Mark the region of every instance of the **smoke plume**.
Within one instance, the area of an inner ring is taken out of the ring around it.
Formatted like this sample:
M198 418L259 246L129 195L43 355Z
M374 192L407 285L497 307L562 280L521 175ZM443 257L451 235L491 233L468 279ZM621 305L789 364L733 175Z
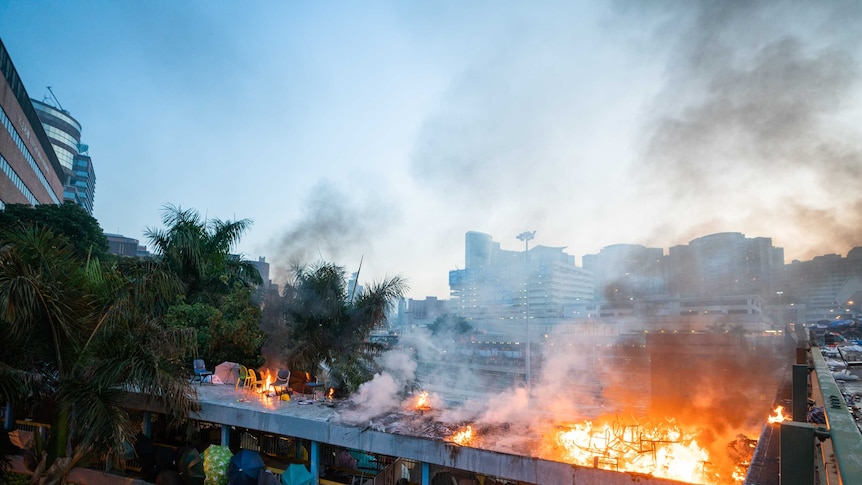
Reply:
M690 239L711 232L739 229L765 235L792 232L795 237L784 237L781 242L794 256L809 257L822 253L824 246L847 250L861 242L845 228L862 224L862 195L842 188L862 183L862 147L856 127L846 122L860 101L859 23L862 12L854 2L824 2L813 4L788 1L755 2L709 1L652 3L639 13L655 14L656 5L667 20L661 24L662 36L671 38L664 86L654 102L646 125L641 171L647 181L642 188L642 198L661 199L670 196L665 212L676 215L675 222L656 226L654 240L667 240L667 231L676 231L677 240Z
M286 281L288 269L297 263L307 263L313 261L333 261L341 265L343 259L349 258L351 263L358 262L363 255L368 256L375 240L381 237L398 220L398 212L391 204L381 199L382 193L372 194L362 188L358 193L343 191L331 182L323 180L317 183L309 193L304 205L301 218L274 240L270 250L277 281Z

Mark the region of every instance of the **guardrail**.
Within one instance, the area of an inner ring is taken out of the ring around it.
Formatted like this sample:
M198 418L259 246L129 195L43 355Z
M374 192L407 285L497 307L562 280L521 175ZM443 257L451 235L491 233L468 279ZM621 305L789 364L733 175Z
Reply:
M821 482L831 485L862 485L862 435L850 411L843 395L819 348L812 346L810 354L814 373L811 380L812 393L817 404L823 406L828 428L815 430L816 438L822 441L828 439L832 452L831 457L826 447L822 447L824 456L819 457L822 464ZM828 473L834 462L835 474Z

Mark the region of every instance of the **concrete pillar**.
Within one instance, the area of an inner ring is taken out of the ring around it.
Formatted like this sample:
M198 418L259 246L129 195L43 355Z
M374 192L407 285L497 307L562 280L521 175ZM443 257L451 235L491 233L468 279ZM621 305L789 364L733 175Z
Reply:
M428 463L424 462L422 464L422 485L430 485L431 481L430 480L430 466Z
M150 411L143 411L142 431L143 435L149 438L153 437L152 436L152 417Z
M311 441L311 448L309 457L310 463L310 471L313 477L313 483L319 483L319 474L320 476L319 463L320 462L319 455L320 452L319 447L319 443L316 441Z
M8 431L13 430L14 426L14 422L13 409L11 401L7 401L5 407L4 421L4 425L3 429Z
M808 365L794 364L792 370L792 420L796 422L806 422L808 391Z
M230 427L227 425L222 425L221 428L221 445L225 446L229 446L230 440Z
M802 423L786 421L780 424L780 485L810 485L815 483L815 425L808 423Z

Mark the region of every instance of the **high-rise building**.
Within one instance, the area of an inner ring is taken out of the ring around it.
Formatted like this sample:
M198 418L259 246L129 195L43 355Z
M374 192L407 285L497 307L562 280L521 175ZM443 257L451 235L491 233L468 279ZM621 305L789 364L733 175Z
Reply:
M502 250L499 242L495 242L489 235L470 231L465 236L465 269L450 271L449 278L451 302L450 307L452 312L469 319L478 320L492 320L524 318L529 307L530 318L562 318L564 305L577 301L593 299L593 282L589 272L576 266L574 257L564 252L565 247L549 247L538 245L526 252Z
M13 64L5 45L0 40L0 124L0 210L7 204L59 204L63 199L63 169L32 104L29 96Z
M681 297L697 297L751 295L758 295L766 301L773 301L784 266L784 248L773 247L771 238L746 238L742 233L728 232L704 236L691 241L685 246L675 246L670 248L667 260L669 271L669 290L671 294Z
M639 299L649 296L667 294L667 277L662 248L649 248L641 245L629 244L615 244L603 248L598 254L583 255L583 268L592 272L595 280L595 294L597 299L605 301L621 301Z
M33 99L32 103L63 169L64 177L64 190L63 197L65 201L71 201L79 205L92 215L96 179L91 159L88 154L88 146L81 143L81 125L67 111L44 102Z
M786 277L780 289L783 305L805 305L805 321L810 324L822 320L829 320L849 318L859 314L862 303L862 247L857 247L849 251L846 258L833 254L818 256L809 261L801 261L795 260L787 266Z

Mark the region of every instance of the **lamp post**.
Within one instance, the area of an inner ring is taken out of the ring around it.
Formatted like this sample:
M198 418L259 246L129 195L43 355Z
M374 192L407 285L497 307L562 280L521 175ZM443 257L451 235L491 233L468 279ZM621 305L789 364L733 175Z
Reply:
M526 340L526 353L525 357L526 363L526 382L529 397L531 390L531 347L530 336L529 313L529 241L534 238L536 231L526 231L517 235L516 238L525 242L525 318Z
M779 325L784 325L784 313L783 309L782 300L783 291L776 291L776 295L778 296L779 304Z

